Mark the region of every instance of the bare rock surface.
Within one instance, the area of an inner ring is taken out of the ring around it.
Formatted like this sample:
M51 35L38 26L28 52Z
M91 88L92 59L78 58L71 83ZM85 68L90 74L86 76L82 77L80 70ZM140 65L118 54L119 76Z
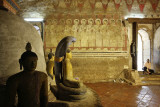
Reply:
M3 78L14 74L20 72L19 59L20 58L22 53L25 52L25 47L27 42L30 42L32 46L32 51L36 53L38 55L38 59L37 70L45 72L46 66L44 57L43 44L42 40L40 36L36 30L32 25L25 21L21 18L6 11L0 10L0 50L0 78Z

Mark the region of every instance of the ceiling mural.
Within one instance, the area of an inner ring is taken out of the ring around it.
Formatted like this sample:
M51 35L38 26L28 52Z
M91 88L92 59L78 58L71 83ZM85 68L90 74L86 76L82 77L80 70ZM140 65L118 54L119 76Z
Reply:
M114 0L114 2L116 10L118 10L120 6L120 2L121 4L122 0Z
M21 9L18 14L23 17L36 17L47 18L57 13L66 14L79 14L99 14L116 13L120 13L124 16L127 16L136 17L136 14L140 14L146 17L158 17L154 15L160 13L160 5L159 0L37 0L16 0L17 4L18 3L21 8ZM135 16L132 16L132 14L135 14Z
M130 12L133 4L134 0L125 0L126 2L127 7L129 12Z
M138 0L139 7L141 12L143 12L144 7L147 0Z
M45 27L44 34L44 46L46 51L51 49L55 50L57 45L62 38L66 36L71 35L77 38L77 42L72 45L71 46L72 51L83 52L87 51L88 52L128 52L128 33L126 25L125 27L124 19L131 18L160 18L160 4L159 0L16 0L21 9L17 14L25 18L43 18Z
M108 5L108 3L111 1L109 0L100 0L105 11L107 9Z
M150 1L152 5L153 10L156 11L157 5L158 7L159 0L150 0Z

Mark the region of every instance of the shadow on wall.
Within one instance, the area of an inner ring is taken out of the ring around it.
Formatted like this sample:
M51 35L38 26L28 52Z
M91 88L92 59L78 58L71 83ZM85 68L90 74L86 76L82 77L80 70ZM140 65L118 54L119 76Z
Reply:
M5 107L5 103L4 105L5 99L5 90L6 86L1 84L0 85L0 107Z
M55 102L49 102L48 105L48 107L69 107L69 104L60 102L61 103Z

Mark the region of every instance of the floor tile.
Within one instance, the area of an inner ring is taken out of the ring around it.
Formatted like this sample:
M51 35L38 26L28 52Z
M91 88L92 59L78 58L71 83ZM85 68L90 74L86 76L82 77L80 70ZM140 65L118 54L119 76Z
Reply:
M107 83L86 83L86 85L96 91L100 98L102 103L103 107L160 107L160 86L132 86L127 84L113 83L109 83L105 82Z

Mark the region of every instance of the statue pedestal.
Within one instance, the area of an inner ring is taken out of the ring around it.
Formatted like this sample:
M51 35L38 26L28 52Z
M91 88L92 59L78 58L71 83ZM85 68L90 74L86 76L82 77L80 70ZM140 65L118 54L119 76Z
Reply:
M71 101L65 101L57 100L54 102L50 102L48 105L48 107L56 106L59 107L102 107L100 100L98 96L92 89L88 88L87 87L87 91L85 95L86 96L85 98L81 100ZM51 86L50 88L54 95L56 96L57 94L56 95L57 89L57 87L55 86Z

